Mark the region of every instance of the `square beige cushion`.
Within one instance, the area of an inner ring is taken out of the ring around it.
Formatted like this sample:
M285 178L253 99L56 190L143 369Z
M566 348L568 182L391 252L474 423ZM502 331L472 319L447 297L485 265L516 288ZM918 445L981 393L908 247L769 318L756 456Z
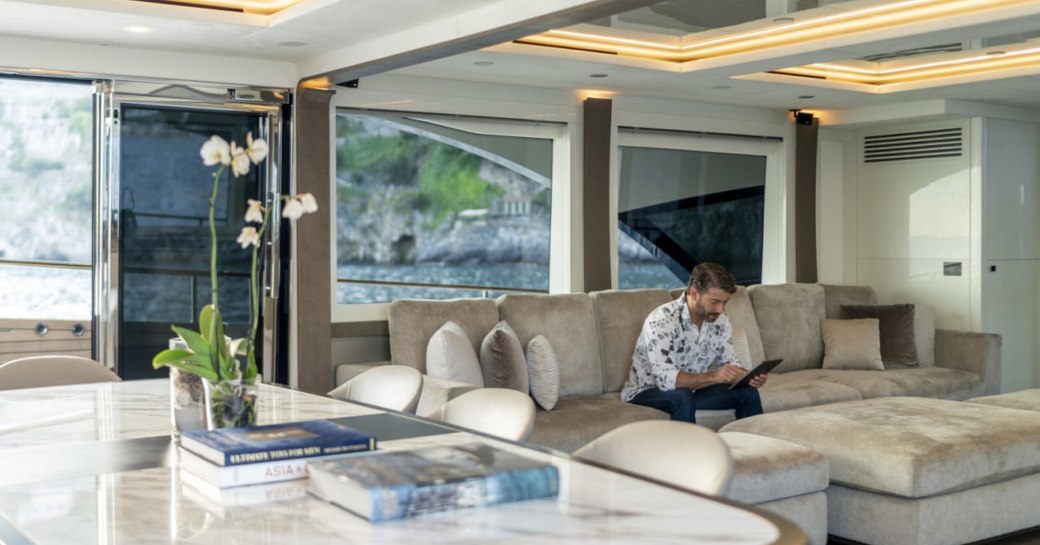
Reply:
M629 375L635 345L646 317L656 308L672 300L667 291L662 289L638 289L634 290L606 290L589 293L593 302L599 334L599 346L603 367L603 392L619 392Z
M891 305L842 305L841 310L842 319L871 318L878 318L881 344L881 356L885 367L918 367L918 358L914 333L914 320L915 310L913 304L895 304Z
M756 285L749 287L747 291L751 301L764 348L764 359L784 359L774 371L780 373L821 367L823 356L823 345L820 324L825 317L824 290L822 286L815 284L788 283L771 285Z
M559 366L556 355L548 339L542 335L537 335L527 344L526 355L526 361L531 395L544 410L552 410L556 405L559 399L559 389L560 385Z
M524 350L515 332L506 321L499 321L488 333L483 340L480 348L479 361L485 387L514 389L526 394L529 390L528 373Z
M425 357L431 336L449 320L457 323L466 334L474 353L478 351L484 336L499 320L498 311L494 301L489 299L463 299L445 300L398 299L389 304L388 311L388 323L391 359L394 364L411 366L427 374Z
M453 321L448 320L431 337L427 345L426 358L426 372L431 376L483 387L484 382L477 354L461 327Z
M879 320L872 318L863 319L838 320L826 319L821 322L821 327L824 344L823 369L839 369L884 370L880 349Z

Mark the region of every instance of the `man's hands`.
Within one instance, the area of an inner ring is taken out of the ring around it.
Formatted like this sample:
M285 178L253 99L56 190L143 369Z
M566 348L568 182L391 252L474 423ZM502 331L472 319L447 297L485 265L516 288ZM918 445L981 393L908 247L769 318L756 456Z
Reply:
M732 384L738 381L749 372L741 366L732 363L728 363L713 372L717 383ZM761 388L767 381L768 374L761 374L751 379L750 386L754 388Z

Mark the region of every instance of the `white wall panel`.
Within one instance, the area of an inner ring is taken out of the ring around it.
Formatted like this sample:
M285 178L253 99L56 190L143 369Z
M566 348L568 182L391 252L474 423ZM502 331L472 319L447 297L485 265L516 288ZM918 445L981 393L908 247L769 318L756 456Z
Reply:
M1038 326L1038 302L1040 295L1040 260L986 260L985 265L986 285L983 321L985 330L1002 334L1002 391L1007 392L1030 388L1037 385L1037 359L1040 330Z
M936 326L940 328L970 330L970 279L965 268L963 276L943 276L943 259L880 259L862 258L858 260L857 276L860 284L872 286L875 290L880 304L912 303L933 305L936 309Z

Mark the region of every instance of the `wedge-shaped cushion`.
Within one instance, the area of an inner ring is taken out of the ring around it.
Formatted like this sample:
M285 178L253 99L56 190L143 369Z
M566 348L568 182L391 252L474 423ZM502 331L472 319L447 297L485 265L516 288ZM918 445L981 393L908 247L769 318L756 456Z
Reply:
M528 343L525 355L531 395L544 410L552 410L558 402L560 382L559 371L559 364L555 352L547 338L541 335L537 335Z
M881 358L878 320L871 318L863 319L841 320L824 319L820 324L824 343L823 369L841 369L884 370L884 365Z
M426 371L430 376L478 386L485 386L477 354L461 327L453 321L448 321L432 335L427 346L426 357Z
M523 347L516 334L506 321L500 321L488 333L483 340L480 348L479 359L485 387L506 388L517 390L526 394L529 390L528 374Z

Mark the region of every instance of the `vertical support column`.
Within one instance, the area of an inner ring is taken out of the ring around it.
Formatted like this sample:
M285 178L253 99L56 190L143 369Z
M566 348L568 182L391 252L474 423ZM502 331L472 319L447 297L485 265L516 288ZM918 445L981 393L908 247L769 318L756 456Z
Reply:
M610 216L610 166L612 110L612 101L608 99L589 98L584 101L583 166L583 207L584 292L611 288L610 230L616 227Z
M817 268L816 205L816 178L818 127L818 122L811 114L796 112L795 165L795 282L815 283L818 277Z
M331 388L331 305L332 297L331 258L331 223L335 215L335 210L331 179L331 144L333 140L330 106L334 91L299 86L296 96L295 163L296 193L313 193L320 211L295 224L293 259L293 281L289 322L291 326L291 353L296 357L290 363L290 385L306 392L323 394Z

